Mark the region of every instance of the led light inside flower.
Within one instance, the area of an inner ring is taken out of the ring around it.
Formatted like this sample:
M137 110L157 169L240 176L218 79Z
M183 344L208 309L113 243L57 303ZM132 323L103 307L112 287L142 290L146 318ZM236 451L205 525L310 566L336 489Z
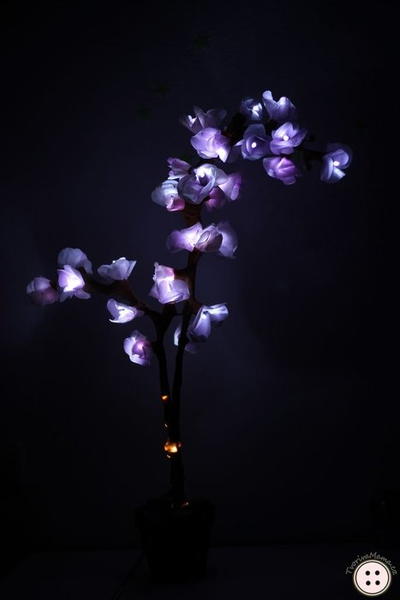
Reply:
M207 169L204 165L200 165L196 170L196 175L198 179L206 175L209 175L210 169Z
M58 284L61 290L60 297L60 301L63 302L67 298L75 296L81 299L86 299L90 298L90 294L84 291L85 282L80 272L76 269L67 264L62 269L58 269Z
M350 164L352 159L352 150L343 144L336 143L332 143L327 145L327 153L323 155L322 159L321 180L328 183L334 183L340 181L345 175L345 171Z
M272 138L269 147L270 151L274 154L280 155L285 154L292 154L295 148L300 145L306 136L307 132L304 128L300 128L298 125L288 121L276 129L272 131Z
M68 275L66 278L66 284L64 288L64 291L68 292L72 292L76 290L81 288L83 280L79 273L74 272L71 268L71 270L68 270Z
M240 149L243 157L247 160L258 160L267 154L269 150L269 137L266 133L264 125L260 123L253 123L246 128L243 135L243 140L240 141Z
M182 443L180 442L176 442L167 441L164 445L164 450L169 454L174 454L178 453L179 449L182 445Z

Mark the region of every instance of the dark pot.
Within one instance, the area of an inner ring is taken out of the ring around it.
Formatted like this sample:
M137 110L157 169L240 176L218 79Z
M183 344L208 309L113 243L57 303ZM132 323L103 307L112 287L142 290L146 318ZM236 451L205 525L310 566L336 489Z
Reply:
M171 503L162 498L148 502L135 510L135 522L140 534L142 547L153 579L157 581L182 581L204 577L206 573L210 531L214 520L214 507L209 501L201 499L189 501L186 506L178 508L172 508Z

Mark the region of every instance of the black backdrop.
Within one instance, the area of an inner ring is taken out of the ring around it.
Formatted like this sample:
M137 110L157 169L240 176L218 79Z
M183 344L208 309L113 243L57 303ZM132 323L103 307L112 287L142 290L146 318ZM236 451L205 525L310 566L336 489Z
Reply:
M1 406L2 507L4 523L19 522L33 546L123 546L136 540L130 526L133 507L166 490L168 465L160 452L164 438L155 364L147 369L132 365L122 350L122 339L136 327L109 325L103 299L73 300L43 308L31 306L25 294L26 283L36 275L53 276L57 252L65 246L82 247L97 266L122 255L139 260L133 275L138 290L146 296L152 282L153 262L180 265L184 257L170 257L165 248L165 237L181 220L150 202L150 192L166 175L166 157L181 155L189 146L189 135L177 120L194 106L236 109L242 97L260 95L265 88L294 99L305 123L321 141L343 141L354 149L354 162L346 177L338 185L322 185L316 172L288 188L266 176L260 163L241 162L244 181L241 199L213 217L229 219L239 235L239 248L234 262L206 256L200 267L199 286L204 303L228 302L232 315L195 357L187 355L183 415L187 483L190 494L210 497L218 506L214 543L259 543L274 540L347 539L368 536L374 528L373 503L398 490L395 398L369 393L380 352L373 341L377 320L377 276L381 244L381 196L373 141L377 134L378 78L383 58L378 17L365 7L335 2L272 2L252 4L168 3L162 9L121 2L102 7L84 3L78 8L58 2L23 9L12 3L4 5L2 138L4 154L1 211L3 392Z

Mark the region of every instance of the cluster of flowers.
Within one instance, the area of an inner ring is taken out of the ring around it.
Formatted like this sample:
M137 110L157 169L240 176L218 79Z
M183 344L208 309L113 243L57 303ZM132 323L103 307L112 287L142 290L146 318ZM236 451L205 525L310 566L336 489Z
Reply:
M204 203L207 209L222 208L226 202L233 201L238 198L241 184L241 177L239 173L226 174L222 169L218 168L213 164L205 163L193 169L190 164L177 158L168 158L169 174L168 179L153 191L151 199L171 212L184 210L186 203L197 205Z
M351 151L342 144L329 144L324 154L303 147L303 143L307 138L307 131L298 125L296 108L286 96L276 101L268 90L262 94L262 102L248 97L241 102L239 118L224 126L227 111L214 109L205 112L198 107L194 107L194 116L188 115L182 118L182 123L192 132L191 144L203 162L194 166L179 158L168 158L169 176L152 193L152 200L170 212L188 211L198 216L189 220L190 226L170 233L165 244L171 252L185 251L203 253L214 252L224 257L233 258L237 245L237 236L228 222L221 222L204 226L200 221L200 211L204 205L208 211L222 208L225 204L236 200L240 194L241 176L237 172L228 174L214 164L216 159L230 164L240 157L253 161L262 159L263 166L268 175L281 181L286 185L292 185L301 173L295 157L301 152L318 158L322 164L321 179L330 183L340 181L351 161ZM36 304L49 304L74 296L86 300L91 296L85 288L85 278L93 274L92 264L81 249L65 248L58 255L58 278L56 284L44 277L36 277L27 287L27 292ZM149 294L163 304L173 304L192 299L189 279L185 271L176 271L172 267L155 263L154 282ZM194 312L186 336L188 341L184 349L195 353L198 344L209 337L213 323L221 323L229 314L225 303L208 306L193 302ZM132 362L142 365L150 364L152 344L143 334L136 330L124 342L124 349ZM100 266L97 271L103 285L128 279L137 261L121 257L110 264ZM126 323L145 314L140 308L110 298L106 304L113 323ZM174 333L174 341L178 346L181 330L179 326Z
M239 157L253 161L261 159L265 170L270 177L278 179L288 186L295 183L297 177L301 175L301 171L294 159L295 150L300 149L307 136L307 130L298 125L296 108L289 98L283 97L275 101L270 90L266 90L262 95L262 102L247 97L241 102L240 111L247 121L243 132L239 140L233 143L229 136L228 128L222 129L227 111L212 109L205 112L198 107L194 107L194 116L188 115L182 118L182 122L192 133L191 144L200 157L207 159L219 158L223 163L232 163ZM195 202L201 201L199 193L199 179L203 178L202 170L199 175L196 169L191 169L187 163L174 159L168 182L163 184L154 194L155 201L166 206L168 210L181 210L184 206L184 201ZM338 181L345 175L344 170L349 166L352 157L350 149L344 145L335 143L327 145L326 152L321 154L321 179L325 182L332 183ZM218 197L222 194L218 190L211 195L211 199L206 203L207 207L218 207L218 203L214 199L214 193ZM215 186L223 189L221 177L231 177L218 170L219 181L215 181ZM235 174L232 185L235 190L238 176ZM208 175L207 185L211 186L211 179ZM185 178L183 182L176 182L181 177Z
M28 284L26 291L35 304L45 305L75 297L81 299L89 299L90 295L85 289L85 275L93 275L92 263L84 252L77 248L64 248L58 255L57 283L43 277L36 277ZM187 300L190 296L188 283L184 277L180 278L173 268L155 263L154 282L149 294L163 304L172 304ZM197 342L205 341L210 335L212 322L220 323L228 316L228 310L225 304L210 306L201 305L190 326L187 336L190 341L185 348L191 352L196 352ZM132 362L141 365L149 365L151 358L151 342L136 329L124 342L124 349ZM97 270L103 284L111 284L117 281L127 280L137 262L122 257L109 264L101 265ZM111 323L123 324L143 316L144 312L135 306L120 302L111 297L107 303L107 308L112 318L109 319ZM232 255L232 246L226 242L224 248L227 255ZM215 236L213 249L221 251L222 240L216 243ZM180 331L178 327L174 335L174 342L178 345ZM205 242L203 251L211 251ZM224 233L219 233L219 237L224 237Z

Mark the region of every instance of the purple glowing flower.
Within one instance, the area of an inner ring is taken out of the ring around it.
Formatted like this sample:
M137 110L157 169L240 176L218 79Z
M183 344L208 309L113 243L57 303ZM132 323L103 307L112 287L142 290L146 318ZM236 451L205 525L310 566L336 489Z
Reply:
M81 299L89 299L91 295L83 290L85 282L80 272L76 269L67 264L61 269L57 269L58 275L58 284L61 289L60 300L62 302L68 298L74 296Z
M183 210L185 206L185 201L179 196L177 188L178 188L178 181L173 179L166 180L152 192L151 197L155 203L165 207L170 212Z
M234 201L238 198L242 179L240 173L233 173L226 176L226 179L216 187L211 190L208 200L204 203L209 211L215 208L221 208L227 201Z
M142 366L147 366L150 364L151 356L151 344L147 338L142 334L136 330L131 333L131 335L125 339L123 345L125 353L129 356L130 360L135 363Z
M191 203L195 204L199 204L208 196L215 187L227 182L228 177L222 170L211 164L206 163L193 170L192 174L182 177L178 184L178 194Z
M228 222L222 222L217 225L218 230L222 235L222 242L218 252L223 256L229 258L233 258L238 244L237 239L237 235Z
M203 342L207 340L211 333L211 319L209 314L206 310L207 306L202 305L198 311L193 321L188 329L188 339L192 342Z
M203 307L209 315L212 323L220 323L226 319L229 315L229 311L227 306L224 302L219 304L208 306Z
M242 180L241 173L233 173L228 175L226 180L222 183L219 184L219 188L223 191L229 201L235 201L238 197L240 192L240 188Z
M240 113L241 113L250 119L254 121L258 121L262 119L263 115L263 108L261 103L256 101L251 98L246 98L241 102L240 109Z
M237 247L237 237L235 232L227 222L223 222L216 225L212 224L203 229L201 224L197 223L191 227L185 229L173 231L167 238L167 248L172 252L183 250L191 252L196 249L201 252L217 252L226 257L232 258Z
M203 129L208 128L218 128L224 119L227 113L224 109L211 109L205 112L199 107L194 107L195 116L187 115L181 118L182 124L188 128L192 133L196 134Z
M176 278L175 272L173 268L155 263L155 270L153 278L154 284L150 290L149 294L158 300L161 304L182 302L190 297L190 293L188 285L186 281L182 279Z
M220 323L228 317L229 312L226 304L220 304L208 306L204 305L200 307L190 327L190 336L191 340L196 342L205 341L209 336L211 332L211 323Z
M185 347L185 350L194 353L197 351L197 344L206 341L210 335L213 323L220 323L227 318L229 313L226 303L209 306L202 305L199 309L195 317L189 327L187 333L188 342ZM174 345L178 345L181 332L181 326L178 326L174 334Z
M279 179L286 185L290 185L295 183L297 177L301 174L299 170L293 162L289 159L285 157L272 157L263 159L263 165L267 173L270 177Z
M75 269L83 268L87 273L92 273L92 263L88 259L85 253L81 250L77 248L72 248L66 247L59 252L57 260L58 266L62 267L65 265L69 265Z
M197 223L190 227L180 230L175 230L170 233L166 241L167 249L172 252L176 252L180 250L186 250L191 253L194 249L198 240L202 233L203 229L201 223Z
M221 208L225 205L227 198L226 194L222 190L219 186L213 188L210 193L208 198L205 202L205 205L210 212L213 209L217 209Z
M110 313L114 318L109 320L113 323L118 323L120 324L128 322L135 318L143 316L144 312L140 310L133 306L127 305L119 302L114 299L109 299L107 303L107 308Z
M277 129L272 132L272 140L270 143L270 149L273 154L289 154L293 153L294 147L299 146L305 138L307 131L298 127L290 122L286 122Z
M270 137L266 135L265 129L262 124L252 124L245 130L241 146L242 157L249 160L257 160L265 156L269 151L269 147Z
M215 252L219 250L222 244L223 240L223 234L219 229L218 225L211 224L203 229L200 233L195 245L195 248L201 252Z
M107 264L101 265L98 269L98 273L105 279L109 281L116 280L123 280L128 279L137 261L132 261L128 260L124 257L120 257L119 259L113 260L111 264Z
M208 159L219 157L222 162L226 162L231 149L230 140L222 134L220 130L212 127L207 127L201 130L191 138L191 144L198 153L200 157Z
M167 249L172 252L176 252L180 250L186 250L191 253L194 249L198 240L202 233L203 229L201 223L197 223L190 227L180 230L175 230L170 233L166 241Z
M323 157L322 161L321 180L328 183L334 183L346 176L342 169L346 169L350 165L352 158L352 151L346 146L336 143L327 145L327 152Z
M43 305L51 304L55 302L59 299L59 295L57 290L53 287L49 279L40 276L35 278L26 286L26 292L30 297L32 301L36 304Z
M271 91L268 90L263 93L263 102L270 119L278 123L282 123L286 121L294 121L297 117L297 112L295 107L291 101L286 97L281 97L277 102L273 99Z
M168 174L169 179L179 179L184 176L187 175L191 167L189 163L178 158L171 158L166 159L170 170Z

